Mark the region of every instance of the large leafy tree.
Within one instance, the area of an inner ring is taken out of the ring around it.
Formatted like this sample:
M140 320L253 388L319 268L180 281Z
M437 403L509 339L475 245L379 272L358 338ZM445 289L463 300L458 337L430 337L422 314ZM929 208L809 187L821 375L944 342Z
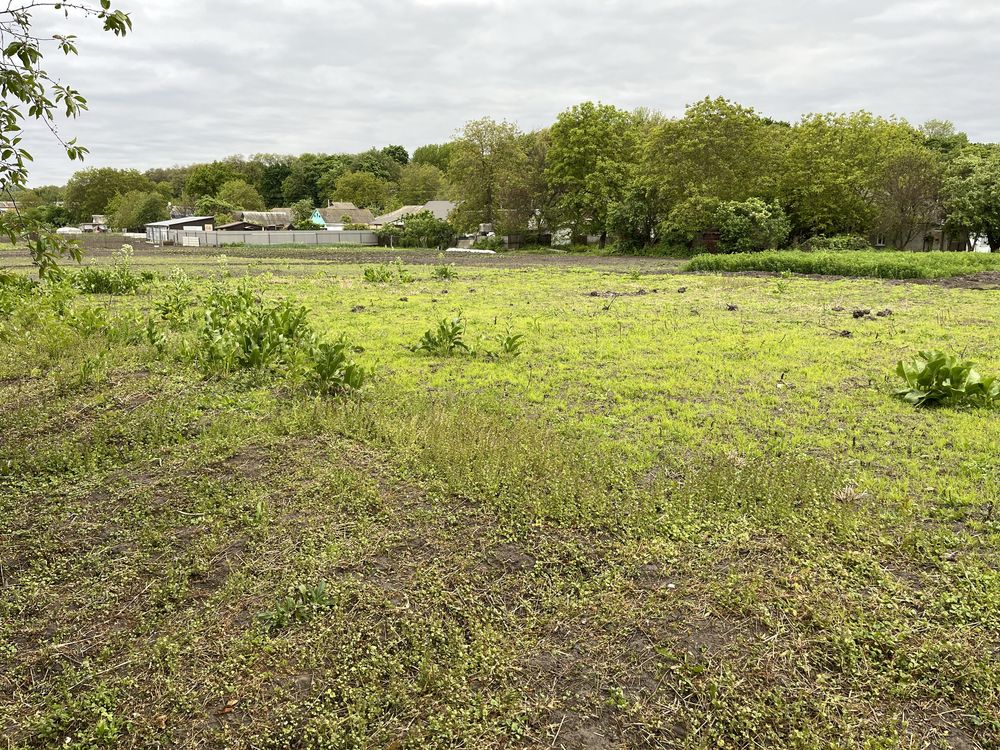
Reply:
M602 246L607 236L609 208L624 198L629 181L629 165L634 161L637 131L635 117L610 105L585 102L560 114L551 130L546 166L546 178L556 197L563 219L578 231L600 234Z
M453 150L453 143L449 142L444 144L429 144L421 146L415 149L412 155L411 161L415 164L429 164L436 167L446 174L449 170L451 157Z
M865 111L845 115L819 114L806 116L793 128L782 172L781 189L784 202L789 209L796 233L803 234L869 233L877 229L882 208L880 204L890 164L924 139L919 133L903 121L876 117Z
M943 190L946 199L947 223L954 231L966 232L986 237L992 252L1000 252L1000 144L968 146L950 164Z
M261 195L252 185L241 179L229 180L221 186L216 196L219 201L234 206L239 210L250 211L262 211L265 207L264 201Z
M944 164L940 155L921 144L915 143L889 159L884 168L882 188L876 200L879 211L878 227L890 246L904 249L913 240L942 223L943 211L941 190L944 173Z
M23 143L23 134L27 119L43 122L71 160L81 160L88 151L73 138L65 139L57 128L56 117L61 112L68 118L75 118L88 107L81 93L65 83L54 79L43 67L45 55L52 50L65 55L78 54L75 34L39 35L35 29L35 12L56 11L66 18L93 19L109 32L121 37L131 30L131 19L123 11L113 8L110 0L95 2L47 2L10 0L0 12L0 166L0 191L13 201L18 189L27 185L31 155ZM14 211L0 216L0 231L12 237L29 237L29 249L42 277L48 276L64 255L80 260L79 247L62 239L31 218Z
M526 158L523 146L523 135L516 124L496 121L489 117L467 122L453 146L450 162L449 179L460 202L451 219L460 230L473 230L481 224L493 224L498 234L506 231L514 222L509 220L508 209L512 196L520 190L525 176L524 169Z
M116 196L112 199L108 207L109 227L129 231L140 231L148 223L162 220L168 218L169 214L166 198L158 192L133 190Z
M444 179L441 170L432 164L422 163L413 163L406 166L401 170L399 182L399 193L401 202L405 205L419 205L436 198L443 191Z
M688 107L683 118L654 122L645 140L642 164L643 186L658 208L656 214L664 220L664 229L678 241L689 240L699 231L711 229L719 203L759 198L769 201L775 196L780 155L787 137L788 127L763 117L752 109L723 98L707 98Z
M133 191L148 192L154 189L153 183L137 170L126 170L110 168L90 168L75 173L68 181L65 192L65 208L74 221L85 221L90 219L93 214L105 214L112 199L117 195Z
M350 202L361 208L368 208L378 212L390 205L392 194L392 184L367 172L353 172L342 175L336 184L333 196L335 200Z

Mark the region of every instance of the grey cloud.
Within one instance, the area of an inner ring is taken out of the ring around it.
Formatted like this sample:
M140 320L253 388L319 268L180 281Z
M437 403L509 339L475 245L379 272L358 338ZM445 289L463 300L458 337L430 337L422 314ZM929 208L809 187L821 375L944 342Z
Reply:
M794 3L783 0L610 0L243 0L211 3L200 0L122 0L134 19L134 33L122 41L78 24L80 58L52 59L48 67L87 95L92 111L60 128L92 149L86 164L145 167L206 160L236 153L358 150L398 142L411 148L449 138L465 121L485 114L517 121L526 129L547 125L564 108L587 98L627 107L646 106L674 114L704 95L725 95L775 117L793 121L806 112L864 109L917 122L933 117L949 118L978 140L997 140L1000 105L991 94L999 71L991 48L1000 24L1000 10L981 0L853 0ZM68 162L43 131L33 127L28 135L37 155L32 183L63 182L78 165Z

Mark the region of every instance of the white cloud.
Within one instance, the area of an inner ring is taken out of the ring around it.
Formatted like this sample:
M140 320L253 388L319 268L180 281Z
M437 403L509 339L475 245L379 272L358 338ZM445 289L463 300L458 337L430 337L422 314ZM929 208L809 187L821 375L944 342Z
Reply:
M119 0L134 16L134 33L122 40L78 24L80 57L47 61L48 68L81 90L90 99L91 111L61 129L92 149L87 165L151 167L259 152L354 151L395 142L412 147L449 138L467 120L487 114L533 128L549 124L560 110L588 98L628 107L645 106L678 115L686 104L708 95L726 95L774 117L795 121L803 112L860 109L920 121L933 117L952 119L975 139L997 140L1000 103L990 95L999 72L993 49L1000 23L1000 8L980 0L920 0L916 1L824 0L795 4L780 0L249 0L221 3L186 0ZM29 133L37 156L32 182L63 182L75 168L42 131Z

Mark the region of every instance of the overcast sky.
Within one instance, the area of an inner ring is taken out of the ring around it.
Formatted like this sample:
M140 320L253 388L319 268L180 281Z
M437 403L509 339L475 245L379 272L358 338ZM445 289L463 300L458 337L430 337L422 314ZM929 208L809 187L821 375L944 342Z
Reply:
M116 5L131 13L135 31L123 40L96 31L96 24L57 22L56 27L79 35L80 57L47 61L47 67L87 96L91 111L61 129L91 149L86 165L146 168L210 160L232 154L357 151L398 142L409 148L449 139L465 121L485 115L517 121L525 130L547 125L565 107L591 98L629 109L644 105L674 115L705 95L729 97L776 118L795 120L805 112L863 109L920 123L930 118L951 119L975 140L1000 140L1000 65L997 60L1000 3L990 0L305 0L116 0ZM36 157L31 184L63 183L79 165L67 161L52 141L33 129L29 137Z

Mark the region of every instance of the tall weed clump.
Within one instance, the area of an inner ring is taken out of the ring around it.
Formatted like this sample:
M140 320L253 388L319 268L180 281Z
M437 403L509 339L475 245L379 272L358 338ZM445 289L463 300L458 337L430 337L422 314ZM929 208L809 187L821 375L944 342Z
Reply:
M72 285L83 293L122 295L136 293L143 279L132 270L133 247L126 244L112 254L112 264L108 267L91 266L83 268L71 277Z
M221 375L242 372L257 375L280 374L304 380L316 392L329 395L360 389L370 373L352 359L353 348L342 337L333 342L324 341L310 326L307 309L288 300L269 302L258 299L248 284L243 283L234 288L223 285L215 286L204 302L204 310L193 347L193 358L206 374Z

